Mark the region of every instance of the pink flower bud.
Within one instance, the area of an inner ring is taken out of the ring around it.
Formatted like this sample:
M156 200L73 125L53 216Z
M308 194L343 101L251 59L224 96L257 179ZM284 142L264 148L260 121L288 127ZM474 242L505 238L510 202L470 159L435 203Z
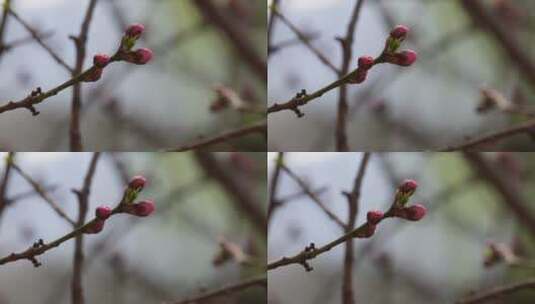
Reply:
M370 224L375 225L379 223L383 218L384 217L384 213L381 211L376 210L372 210L367 213L367 222Z
M153 58L153 51L147 48L142 48L135 51L136 57L136 62L133 62L136 64L143 65L147 63Z
M395 55L398 59L398 60L397 64L401 66L411 66L417 59L417 54L415 51L411 50L406 50L396 54Z
M399 40L404 40L409 32L411 30L406 26L402 25L398 25L391 31L390 36L392 37Z
M146 178L142 176L138 175L139 176L134 176L129 183L128 187L130 188L137 189L143 189L147 182Z
M139 65L143 65L147 63L152 59L153 55L153 54L152 50L146 48L142 48L134 51L128 52L122 54L122 59L128 62Z
M98 67L92 69L89 74L85 76L82 80L84 82L94 82L98 81L101 77L103 73L103 69Z
M414 193L418 186L417 182L411 179L406 179L408 180L404 180L402 184L398 187L399 192L406 194L412 195Z
M112 210L110 207L106 206L100 206L95 210L95 214L98 219L104 220L108 219L111 215L112 214Z
M354 75L352 75L352 78L347 81L350 83L355 84L359 84L365 81L367 76L367 70L365 70L359 67L356 71Z
M139 202L133 205L133 213L131 213L137 216L144 217L145 217L151 214L155 209L155 205L153 201L151 200L147 200Z
M358 59L358 67L359 69L368 70L374 65L374 58L370 56L363 56Z
M104 54L96 54L93 59L94 65L100 68L103 68L107 66L111 59L108 55Z
M405 208L406 219L412 221L418 221L422 219L426 214L427 210L423 205L419 204L415 204Z
M135 23L137 24L133 24L128 27L125 33L125 35L132 38L137 39L142 35L145 29L144 25L143 24Z
M95 234L101 232L103 229L105 221L100 219L96 219L96 220L92 222L87 226L83 229L83 233L90 234Z
M370 223L366 223L362 230L358 231L358 232L355 236L355 237L360 238L367 238L372 237L376 230L376 225Z

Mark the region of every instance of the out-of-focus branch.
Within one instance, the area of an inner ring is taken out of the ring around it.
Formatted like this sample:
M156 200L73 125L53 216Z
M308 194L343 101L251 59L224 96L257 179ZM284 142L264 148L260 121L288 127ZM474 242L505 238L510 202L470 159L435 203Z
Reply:
M494 288L489 290L477 293L473 295L467 297L456 302L456 304L470 304L483 303L489 301L497 300L502 298L507 295L523 290L528 289L535 289L535 279L530 279L525 281Z
M533 119L525 122L491 134L486 135L482 137L471 140L461 144L452 146L438 150L443 152L447 152L463 150L474 150L481 146L495 143L508 138L515 135L523 133L530 133L535 126L535 119Z
M13 169L31 185L34 190L45 202L49 204L52 209L62 218L68 222L71 226L76 227L76 222L69 217L51 197L50 197L42 186L28 174L24 171L13 161L11 161L11 165Z
M5 41L4 36L6 31L8 16L11 4L11 0L5 0L3 4L3 9L2 16L0 22L0 59L2 54L5 50Z
M535 235L535 217L529 207L531 204L523 197L515 186L502 174L492 167L491 163L489 163L482 154L473 152L465 152L464 156L467 161L482 179L486 180L498 193L502 198L504 204L508 207L524 226L530 230L532 235Z
M324 203L319 198L310 188L305 181L304 181L288 167L284 164L281 164L281 169L296 182L299 186L322 211L333 221L341 228L345 228L346 226L342 220L338 216L328 209Z
M501 44L510 58L516 65L519 70L531 84L535 88L535 64L524 50L523 48L518 42L512 32L508 31L500 24L499 20L492 17L487 11L484 5L478 0L460 0L461 4L474 22L476 24L483 28L488 30Z
M256 286L261 286L267 288L267 277L261 277L259 278L255 278L241 282L237 284L232 285L215 290L206 292L196 296L182 300L177 301L165 302L168 304L188 304L203 303L210 300L220 297L224 296L228 296L246 289Z
M221 164L214 154L206 153L198 150L195 154L197 161L206 174L208 176L219 182L223 189L239 209L248 217L251 222L264 237L267 232L267 217L262 207L264 204L256 198L253 192L240 180Z
M279 152L277 156L274 171L272 175L270 181L269 189L269 194L268 217L268 224L270 220L274 210L280 205L280 201L278 201L276 196L279 183L280 179L281 168L281 164L283 164L284 160L284 152Z
M359 202L362 185L364 177L370 158L370 153L364 153L361 161L359 167L352 190L348 193L345 193L348 201L348 221L345 230L346 233L350 233L354 229L359 210ZM354 255L353 238L349 238L346 242L343 270L342 299L342 304L355 304L353 286L353 275Z
M86 46L89 27L93 18L93 14L98 0L91 0L88 6L81 28L79 35L76 37L70 37L73 39L76 49L76 62L75 67L71 75L74 78L83 71L83 65L86 55ZM81 83L78 82L73 85L73 90L71 112L70 129L69 133L70 137L70 151L82 151L83 149L80 126L80 114L82 105L81 94Z
M71 283L71 296L73 304L83 304L85 303L82 284L82 277L84 257L83 250L83 234L78 234L75 239L75 247L73 265L73 275ZM74 192L78 196L79 208L79 212L76 224L77 227L82 227L86 220L89 203L90 190L98 161L101 153L94 153L85 177L82 188Z
M310 39L289 20L281 13L275 8L272 8L272 18L277 17L291 30L292 30L299 39L303 45L309 49L322 63L338 75L341 71L335 67L333 63L328 59L316 48L310 43Z
M267 81L267 62L258 54L250 40L248 39L248 35L238 26L234 24L225 16L221 13L221 9L217 8L217 7L212 0L196 0L192 2L195 4L206 21L211 23L222 31L237 51L243 58L248 65L263 82Z
M6 157L4 173L1 181L0 188L0 218L3 213L8 202L6 195L7 189L11 175L11 171L15 154L11 151Z
M342 49L342 65L337 78L341 78L349 72L351 60L353 56L353 48L354 36L359 17L365 0L359 0L355 3L355 7L348 25L345 37L339 39ZM335 128L336 150L338 151L349 151L349 146L347 138L347 119L349 106L347 100L347 83L343 83L339 88L339 95L337 111L336 130Z
M67 64L55 51L46 44L40 36L39 32L23 19L13 10L9 9L8 11L10 15L14 17L30 34L35 41L54 59L57 63L68 71L68 72L73 73L74 69Z
M181 152L193 150L198 150L217 144L222 143L254 133L262 133L267 135L267 122L263 122L257 123L252 125L229 131L223 133L210 138L204 139L175 148L167 150L167 152Z

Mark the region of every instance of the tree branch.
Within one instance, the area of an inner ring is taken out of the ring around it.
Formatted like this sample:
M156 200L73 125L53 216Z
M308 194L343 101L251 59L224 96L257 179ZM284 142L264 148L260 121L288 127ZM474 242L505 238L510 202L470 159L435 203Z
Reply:
M82 283L82 277L84 257L83 250L83 234L80 234L75 237L75 247L73 263L73 276L71 282L71 295L73 304L85 304ZM78 219L76 223L78 227L83 226L87 216L89 201L90 190L98 161L101 153L94 153L85 177L82 188L75 192L78 198L79 206L79 212Z
M73 85L73 90L70 125L70 151L82 151L83 149L80 127L80 113L82 105L81 96L81 83L79 81ZM76 62L74 70L72 73L73 78L82 72L84 62L86 54L86 50L87 36L89 28L97 2L97 0L91 0L88 6L81 28L79 35L76 37L72 37L76 47Z
M495 143L499 141L521 133L529 133L535 126L535 119L533 119L525 122L485 136L471 140L461 144L441 149L438 151L447 152L462 150L474 150L478 147L487 144Z
M361 161L359 167L352 191L346 194L348 202L348 222L346 226L345 232L349 233L354 229L359 210L359 202L362 185L364 177L369 161L370 153L364 153ZM353 238L349 238L346 242L344 262L343 273L342 296L342 304L354 304L353 277L354 253Z
M477 293L473 295L467 297L456 302L456 304L474 304L481 303L489 301L496 300L510 294L526 289L535 289L535 279L530 279L525 281L494 288L489 290Z
M352 51L354 35L356 28L356 26L365 0L358 0L355 5L350 21L347 28L347 32L345 38L339 38L339 41L342 47L342 66L340 71L337 78L341 78L349 72L351 60L353 56ZM337 114L336 128L335 132L336 146L336 151L348 151L349 147L346 130L348 109L347 96L347 83L343 83L340 87Z
M212 0L195 0L193 2L197 7L207 22L211 23L221 30L232 44L238 53L240 53L248 65L261 80L267 81L267 64L257 52L241 28L238 27L233 24L221 13L221 9L217 8Z
M199 150L216 144L225 142L248 135L252 133L262 133L267 134L267 122L264 121L259 123L226 132L207 139L203 139L199 141L183 145L176 148L170 149L166 152L181 152L193 150Z
M237 284L227 286L220 289L215 290L203 293L197 296L196 296L182 300L171 302L166 302L169 304L188 304L203 303L210 300L223 296L227 296L255 286L261 286L267 288L267 277L261 277L244 281Z

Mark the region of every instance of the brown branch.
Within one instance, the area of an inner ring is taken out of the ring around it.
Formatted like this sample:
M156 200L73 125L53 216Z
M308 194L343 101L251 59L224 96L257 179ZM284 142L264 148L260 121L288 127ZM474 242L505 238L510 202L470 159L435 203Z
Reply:
M82 151L83 149L80 127L80 113L82 105L81 96L81 83L80 82L73 84L73 90L70 125L70 151ZM72 77L74 77L82 72L84 62L86 54L86 50L87 36L89 28L97 2L97 0L91 0L88 6L81 28L79 35L76 37L72 37L76 47L76 62L74 70L72 73Z
M28 36L28 37L19 38L9 42L2 45L0 45L0 53L10 51L15 48L34 41L35 40L32 36ZM51 31L47 31L49 32L44 32L39 35L40 39L46 39L52 36L53 32Z
M6 156L4 173L1 181L0 188L0 216L2 215L4 210L8 203L8 200L6 196L7 190L11 175L11 170L13 165L13 161L15 156L15 152L9 152L7 156Z
M345 228L346 226L342 220L335 214L326 207L326 206L319 198L302 179L284 164L281 164L281 169L296 182L299 186L322 211L333 221L341 228Z
M469 296L456 302L456 304L474 304L497 300L498 299L510 294L526 289L535 289L535 279L530 279L525 281L498 287Z
M0 22L0 58L2 54L6 49L5 46L4 38L7 26L7 24L8 16L11 4L11 0L5 0L3 4L3 11L2 16Z
M46 44L40 36L37 30L36 30L28 23L20 17L17 13L10 9L9 14L15 18L30 34L35 41L45 50L46 50L49 55L61 66L71 73L75 70L69 66L55 51Z
M363 234L366 234L369 229L368 223L365 223L360 226L332 241L322 246L317 248L314 243L312 243L299 253L290 257L283 257L280 259L267 264L267 271L281 267L294 264L302 265L306 271L310 271L314 269L308 264L308 260L313 259L320 255L329 251L339 245L346 243L351 238L364 238ZM389 211L385 214L383 219L395 217L393 213Z
M218 143L222 143L254 133L262 133L267 134L267 124L265 121L244 127L234 130L226 132L216 136L180 146L179 147L167 150L167 152L181 152L193 150L200 150Z
M447 152L462 150L474 150L478 147L482 145L498 142L499 141L521 133L529 133L535 126L535 119L533 119L509 128L478 138L474 139L458 145L445 148L438 151Z
M71 284L71 298L73 304L83 304L85 303L82 284L82 278L84 257L83 250L83 234L78 234L75 239L75 247L73 263L73 274ZM78 227L83 226L87 216L89 201L90 190L95 173L97 164L99 159L100 153L94 153L85 177L82 188L74 193L78 196L79 210L78 219L76 223Z
M72 231L49 243L45 243L42 239L40 239L27 249L18 253L12 253L4 257L0 258L0 265L2 265L25 259L31 261L36 268L42 264L35 258L52 249L57 247L69 240L77 237L85 233L95 233L89 231L94 228L98 221L103 221L95 217L93 219L81 226L76 228ZM119 214L129 213L127 206L132 203L135 198L135 194L132 198L131 194L132 189L126 187L121 200L111 212L110 217ZM96 164L96 153L92 159L81 191L74 191L78 196L87 194L89 196L89 189ZM81 272L85 269L82 267Z
M281 166L284 161L284 152L279 152L276 159L275 168L270 180L269 189L269 194L268 217L268 224L274 211L280 205L280 201L278 201L276 196L280 180Z
M247 38L247 34L239 27L235 25L221 13L221 9L216 6L212 0L196 0L192 2L195 4L206 21L211 23L221 30L232 44L236 50L243 58L248 65L262 81L267 81L267 64L263 58L256 51L251 41Z
M62 218L68 222L71 226L75 227L77 226L76 222L69 217L60 207L46 192L43 187L28 174L20 168L17 164L12 161L11 164L12 168L25 180L31 185L34 190L53 210Z
M524 48L518 42L512 31L506 30L497 19L493 18L492 15L487 12L485 6L478 0L460 0L461 3L475 24L476 24L483 28L488 29L493 36L498 40L503 47L510 58L527 80L535 87L535 64L524 50Z
M278 9L280 2L280 0L273 0L272 4L270 8L271 15L269 17L268 25L267 30L268 50L268 55L271 50L272 50L273 42L273 35L277 18L276 19L276 15L273 12L277 9Z
M486 160L482 154L471 152L465 152L464 156L467 161L482 179L486 180L498 193L502 198L504 203L515 215L523 225L531 231L531 234L535 235L535 217L530 210L529 207L531 203L525 199L509 179L496 169Z
M343 56L341 69L337 78L341 78L349 72L351 60L353 56L352 48L353 46L353 41L357 23L364 3L364 0L357 1L347 28L346 36L343 38L339 38L342 48ZM336 141L336 151L348 151L349 147L346 130L348 109L347 96L347 83L345 83L340 86L339 95L335 135Z
M199 295L189 298L177 301L166 302L169 304L186 304L203 303L206 301L214 299L223 296L227 296L255 286L261 286L267 288L267 277L261 277L259 278L255 278L244 281L237 284L227 286L220 289L215 290L203 293Z
M348 222L346 226L345 232L349 233L354 229L359 210L359 202L362 185L365 173L369 162L370 154L365 152L361 160L352 191L349 193L345 193L348 201ZM353 238L349 238L346 242L344 262L343 273L342 296L342 304L354 304L353 277L354 253Z
M309 38L302 32L282 14L275 8L272 8L273 17L277 17L291 30L292 30L304 46L308 48L321 62L338 75L342 72L337 68L316 48L311 44Z
M248 217L251 222L264 237L267 232L267 222L266 215L262 208L265 204L257 199L251 189L234 175L219 162L214 154L206 153L198 150L195 154L197 161L206 174L208 176L219 182L219 183L235 205L239 209Z

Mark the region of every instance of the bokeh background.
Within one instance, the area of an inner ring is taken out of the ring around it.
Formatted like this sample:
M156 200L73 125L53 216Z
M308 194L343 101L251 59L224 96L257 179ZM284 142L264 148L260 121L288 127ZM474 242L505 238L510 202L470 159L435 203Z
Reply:
M416 50L420 54L417 63L409 68L386 65L375 67L365 83L348 87L350 119L348 123L349 144L353 151L375 150L400 151L433 150L462 142L467 137L475 137L495 131L522 120L523 116L505 114L495 109L479 114L476 109L481 99L480 88L487 87L497 90L512 102L533 109L534 87L518 69L493 35L472 22L458 0L380 0L365 2L357 25L351 67L356 69L358 57L365 55L378 56L390 31L397 24L408 25L412 31L402 47ZM297 42L295 34L282 22L277 22L273 29L271 46L275 49L269 55L268 105L289 100L304 88L310 93L336 80L334 73L303 45ZM302 108L306 116L298 120L292 111L269 114L269 151L334 151L334 131L339 90L334 90ZM312 43L338 68L341 64L341 48L335 37L344 37L355 1L320 0L282 0L278 10L308 36ZM490 0L481 2L495 21L512 37L518 41L519 48L535 62L532 50L535 36L535 2L528 0ZM535 147L529 136L520 135L493 148L508 151L531 151Z
M255 208L265 213L266 190L265 153L236 154L222 153L197 155L192 153L140 153L112 154L105 153L100 156L91 190L88 218L92 218L95 208L103 203L112 206L121 198L125 184L123 178L142 173L150 182L140 195L140 199L155 199L157 211L148 217L142 218L126 215L117 215L108 220L103 231L94 235L86 235L84 239L85 269L82 282L87 303L160 303L196 295L202 290L212 290L250 278L265 275L264 267L266 252L265 234L237 204L234 196L229 194L216 178L200 164L200 159L211 159L230 176L242 185L257 204ZM72 272L74 241L71 240L37 258L43 265L35 269L27 259L0 266L0 303L70 303L70 283ZM16 172L12 170L6 194L8 204L0 216L0 256L24 250L39 238L51 241L71 231L72 227L52 210L48 204L35 194L29 184ZM43 186L62 209L72 218L77 217L78 203L71 189L80 189L91 158L90 153L20 153L15 155L15 162ZM231 259L216 267L212 262L220 251L219 241L223 238L234 244L250 255L249 264L239 264ZM266 303L266 289L261 287L254 287L234 295L217 298L210 303Z
M255 107L265 108L266 92L266 80L254 73L222 32L207 23L191 0L99 0L93 21L90 26L85 67L91 65L94 53L115 53L127 24L140 22L145 24L146 31L138 45L151 48L156 52L153 61L145 66L118 63L108 67L101 81L82 85L84 108L82 122L83 139L86 151L152 151L175 147L196 140L201 136L205 137L263 120L262 115L238 113L230 109L216 113L210 112L210 105L217 97L213 89L215 85L224 85L236 91L245 101ZM39 116L33 118L28 110L18 110L0 115L0 147L5 151L68 151L68 132L72 90L68 89L38 106ZM34 88L50 89L69 79L69 73L54 61L47 52L34 42L26 42L3 53L0 62L0 102L25 98ZM78 35L89 0L14 0L11 8L46 37L45 42L68 63L73 65L75 61L75 50L69 35ZM259 57L266 60L266 3L262 1L232 0L213 0L218 10L243 32L243 37L248 40ZM255 134L217 146L217 151L231 151L237 149L251 151L265 151L265 137ZM28 37L26 30L13 18L9 17L4 42L8 44Z
M503 243L528 262L533 260L535 252L533 233L510 206L487 176L480 177L478 166L463 153L415 153L372 153L362 186L357 226L364 222L366 212L372 209L386 210L392 202L395 190L402 180L412 178L419 182L419 187L411 199L412 203L422 202L428 209L427 215L420 222L411 222L394 219L382 222L372 238L355 240L354 292L357 303L453 303L469 293L533 277L533 267L510 267L502 261L484 268L484 261L488 254L487 242ZM314 241L317 248L343 235L340 227L306 196L296 182L282 171L275 198L285 203L273 212L269 219L268 262L272 262L284 256L293 256ZM300 264L273 269L268 272L269 287L268 304L328 304L341 302L342 279L345 245L341 245L309 261L314 270L307 273ZM347 220L347 200L341 191L351 191L361 158L362 153L284 153L284 163L314 190L327 207L341 219ZM533 217L533 174L535 167L535 155L531 153L486 153L478 156L504 180L510 189L524 200L522 207L526 216ZM532 303L535 296L531 289L491 303ZM269 153L268 174L274 173L276 153Z

